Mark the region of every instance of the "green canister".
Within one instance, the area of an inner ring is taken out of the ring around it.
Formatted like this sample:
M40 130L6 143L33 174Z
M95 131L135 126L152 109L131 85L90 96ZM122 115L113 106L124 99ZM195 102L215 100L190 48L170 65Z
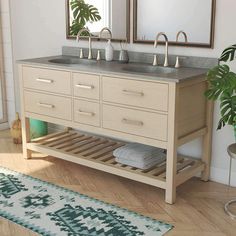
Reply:
M30 119L30 133L31 139L39 138L40 137L44 136L48 134L48 123L43 121L32 119Z

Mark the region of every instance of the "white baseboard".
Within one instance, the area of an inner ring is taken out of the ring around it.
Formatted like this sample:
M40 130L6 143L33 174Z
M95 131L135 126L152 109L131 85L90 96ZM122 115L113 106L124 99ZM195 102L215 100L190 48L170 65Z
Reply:
M228 185L229 177L229 170L223 169L212 167L211 166L210 173L210 180L216 182ZM236 172L234 171L232 171L231 174L231 185L232 187L236 187Z
M9 129L9 124L7 123L1 123L0 126L0 130L4 130Z

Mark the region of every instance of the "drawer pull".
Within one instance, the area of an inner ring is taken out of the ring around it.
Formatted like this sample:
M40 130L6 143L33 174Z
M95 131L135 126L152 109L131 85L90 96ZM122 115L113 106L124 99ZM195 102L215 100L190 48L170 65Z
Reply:
M41 102L37 103L37 105L41 107L53 109L55 106L51 104L39 103Z
M143 126L144 123L141 121L132 120L124 118L122 120L123 123L133 125L139 126Z
M76 111L81 115L88 116L92 117L93 116L96 114L92 112L87 112L80 110Z
M127 95L140 96L144 96L144 93L142 92L127 90L123 89L125 90L122 90L123 93Z
M90 89L94 89L94 86L92 85L87 85L79 84L74 85L78 88L88 89L92 90Z
M53 83L54 81L49 79L37 78L36 81L44 83Z

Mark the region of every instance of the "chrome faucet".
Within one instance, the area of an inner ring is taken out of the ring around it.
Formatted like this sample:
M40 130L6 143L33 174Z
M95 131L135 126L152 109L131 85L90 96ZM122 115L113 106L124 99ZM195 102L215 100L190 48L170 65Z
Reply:
M89 38L88 36L89 40L89 48L88 59L92 59L92 37L91 33L88 29L84 28L80 30L77 35L77 41L79 42L81 35L83 32L88 32L89 34ZM80 55L80 57L83 57L83 53L81 50Z
M110 29L106 27L105 27L100 31L99 36L99 38L102 38L102 34L105 30L106 31L109 33L110 38L107 39L112 39L112 33Z
M184 40L186 44L188 42L188 38L186 33L183 31L179 31L176 36L176 42L179 42L179 38L181 34L184 36ZM180 68L180 64L179 57L178 55L176 58L175 68Z
M110 29L106 27L104 27L104 29L103 27L99 33L99 37L100 39L103 38L102 35L103 32L106 31L108 32L110 37L105 39L111 40L112 38L112 33ZM101 54L100 49L98 49L97 54L97 61L100 61L101 59Z
M158 44L158 40L160 36L163 36L165 40L165 56L164 67L168 67L169 66L168 57L168 39L167 35L163 32L161 32L157 34L154 44L154 48L156 48ZM158 56L154 55L154 59L153 64L154 66L157 65L157 57Z

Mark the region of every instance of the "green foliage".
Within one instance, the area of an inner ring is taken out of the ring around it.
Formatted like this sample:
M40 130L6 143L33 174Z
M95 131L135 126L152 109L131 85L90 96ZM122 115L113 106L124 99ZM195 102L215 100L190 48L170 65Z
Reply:
M70 5L73 15L73 19L72 23L70 27L70 35L75 36L77 36L78 32L82 29L86 27L86 23L89 22L91 23L94 22L101 20L101 16L100 16L97 8L92 5L88 4L86 4L84 0L72 0L70 1ZM88 34L89 33L85 32L81 35L86 36L88 36Z
M218 124L218 129L220 129L226 125L226 124L231 125L236 125L236 94L235 96L236 88L236 74L230 70L230 66L223 64L224 65L219 65L208 71L207 78L209 85L209 89L205 93L206 97L210 100L215 100L220 99L221 118ZM224 62L233 61L235 58L236 49L236 45L232 45L224 50L219 60L220 62Z
M220 58L220 61L225 61L223 62L232 61L235 59L236 45L236 44L234 45L233 45L225 49L222 54Z

